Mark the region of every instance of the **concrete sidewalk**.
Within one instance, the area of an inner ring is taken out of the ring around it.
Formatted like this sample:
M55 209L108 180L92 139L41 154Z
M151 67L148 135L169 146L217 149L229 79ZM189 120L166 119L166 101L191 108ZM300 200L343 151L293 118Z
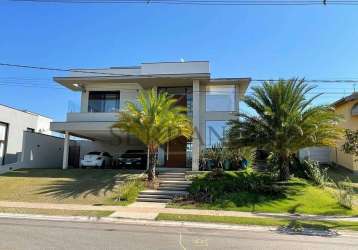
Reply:
M184 214L200 215L219 216L247 217L256 218L266 218L289 219L311 220L334 221L358 222L358 217L344 216L333 216L311 215L305 215L270 213L258 213L234 211L212 210L187 209L171 208L166 208L164 203L136 202L128 206L105 206L91 205L69 204L39 203L25 202L0 201L0 207L24 208L47 209L75 210L98 211L113 211L115 212L109 216L115 218L141 219L154 220L159 213Z

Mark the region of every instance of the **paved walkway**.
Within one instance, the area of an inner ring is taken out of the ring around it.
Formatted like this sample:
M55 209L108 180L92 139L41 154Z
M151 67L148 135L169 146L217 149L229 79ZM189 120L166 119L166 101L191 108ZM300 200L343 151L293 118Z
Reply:
M136 202L128 206L101 206L91 205L69 204L39 203L25 202L0 201L0 207L25 208L50 209L73 210L84 210L91 211L95 210L106 211L115 211L110 217L118 218L143 219L154 220L159 213L184 214L202 215L223 216L245 217L258 218L267 218L290 219L313 220L324 220L328 221L332 220L339 221L358 222L358 217L342 216L332 216L310 215L296 215L290 214L268 213L257 213L233 211L213 210L186 209L172 208L166 208L164 203L158 203Z

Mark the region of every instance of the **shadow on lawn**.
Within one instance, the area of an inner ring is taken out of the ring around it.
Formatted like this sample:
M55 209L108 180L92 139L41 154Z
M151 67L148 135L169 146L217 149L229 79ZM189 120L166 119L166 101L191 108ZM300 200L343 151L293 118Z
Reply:
M59 175L57 175L57 178L65 178L63 179L56 180L40 188L37 194L51 196L57 199L76 198L80 197L85 198L89 195L100 196L105 195L109 192L114 192L119 186L122 183L127 179L134 175L130 173L116 170L84 170L78 169L76 170L64 171ZM44 177L48 177L48 173L44 173Z

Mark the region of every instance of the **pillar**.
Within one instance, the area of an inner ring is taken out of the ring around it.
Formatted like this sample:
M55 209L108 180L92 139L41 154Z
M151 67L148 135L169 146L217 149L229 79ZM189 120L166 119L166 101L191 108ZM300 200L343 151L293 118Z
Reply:
M63 157L63 163L62 168L64 169L68 169L68 161L69 151L70 135L68 131L66 131L65 134L64 142Z
M198 171L199 169L200 144L200 84L199 80L193 80L193 127L194 131L192 141L192 170L194 171Z

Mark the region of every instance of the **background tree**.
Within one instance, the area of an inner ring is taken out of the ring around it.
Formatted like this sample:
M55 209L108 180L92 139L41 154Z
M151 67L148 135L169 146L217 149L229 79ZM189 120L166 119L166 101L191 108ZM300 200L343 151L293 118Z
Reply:
M276 82L266 81L262 86L253 88L253 94L244 98L244 102L257 113L255 114L247 114L241 113L237 114L238 119L230 121L229 142L232 146L250 146L265 150L270 153L274 154L278 157L280 177L281 180L287 180L290 174L289 169L289 158L301 148L313 146L329 146L334 145L336 140L341 137L341 131L336 125L340 118L334 113L334 109L328 106L316 106L312 105L313 100L320 95L316 95L310 98L305 97L314 87L308 85L302 80L292 79L294 80L280 80Z
M354 130L346 129L345 132L345 142L342 146L343 151L348 154L352 154L357 157L358 155L358 130Z
M153 90L149 91L141 91L137 98L137 103L128 102L127 106L124 112L121 113L118 121L113 126L136 137L148 147L148 159L149 163L148 176L148 180L151 181L155 178L155 171L157 160L157 153L160 146L178 137L183 136L187 138L190 138L192 134L192 127L190 119L186 114L186 108L182 106L177 105L177 100L173 98L164 92L158 94Z

